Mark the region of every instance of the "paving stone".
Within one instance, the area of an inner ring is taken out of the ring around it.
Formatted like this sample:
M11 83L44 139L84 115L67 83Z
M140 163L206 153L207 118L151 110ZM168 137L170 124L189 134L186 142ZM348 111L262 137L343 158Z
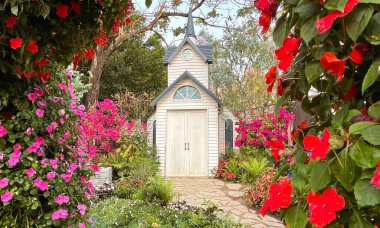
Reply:
M228 191L228 195L235 198L239 198L244 196L244 193L240 191Z
M228 189L233 190L240 190L242 186L241 184L233 183L228 183L225 185Z

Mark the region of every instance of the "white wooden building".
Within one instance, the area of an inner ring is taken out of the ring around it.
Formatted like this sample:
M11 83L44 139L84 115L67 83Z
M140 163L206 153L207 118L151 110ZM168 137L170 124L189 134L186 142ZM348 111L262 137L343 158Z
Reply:
M150 142L156 145L162 174L166 176L209 176L217 168L219 155L225 152L226 146L232 148L234 144L233 140L236 135L234 128L234 116L222 106L222 102L210 90L213 58L211 45L197 45L191 13L189 11L186 34L179 47L169 47L164 58L168 74L168 86L151 104L157 111L148 119L148 127L150 134ZM230 133L226 142L226 124Z

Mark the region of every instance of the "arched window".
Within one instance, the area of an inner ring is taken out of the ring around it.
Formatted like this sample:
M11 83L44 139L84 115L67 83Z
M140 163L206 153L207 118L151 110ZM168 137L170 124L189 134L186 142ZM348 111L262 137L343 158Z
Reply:
M234 127L233 125L233 121L231 119L227 119L225 122L225 149L226 151L234 149L233 148L233 139L234 141L233 134Z
M194 87L192 86L187 85L179 88L174 94L173 100L192 100L201 99L201 95L199 91Z

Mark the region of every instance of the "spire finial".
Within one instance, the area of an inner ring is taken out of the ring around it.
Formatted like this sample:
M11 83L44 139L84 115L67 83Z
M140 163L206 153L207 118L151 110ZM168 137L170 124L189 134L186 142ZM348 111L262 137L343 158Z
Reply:
M193 19L192 14L192 10L190 7L188 14L188 18L186 30L186 36L189 37L196 37L194 30Z

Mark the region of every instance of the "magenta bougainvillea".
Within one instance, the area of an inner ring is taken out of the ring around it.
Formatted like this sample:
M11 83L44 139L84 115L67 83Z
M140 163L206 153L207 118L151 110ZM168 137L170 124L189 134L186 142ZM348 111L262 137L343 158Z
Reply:
M279 140L286 141L288 138L288 134L287 130L290 122L294 119L294 114L290 113L283 108L280 108L278 114L272 113L265 113L247 120L242 118L236 123L237 127L236 130L238 134L237 139L236 137L235 145L239 147L250 146L269 146L270 141L275 141Z

